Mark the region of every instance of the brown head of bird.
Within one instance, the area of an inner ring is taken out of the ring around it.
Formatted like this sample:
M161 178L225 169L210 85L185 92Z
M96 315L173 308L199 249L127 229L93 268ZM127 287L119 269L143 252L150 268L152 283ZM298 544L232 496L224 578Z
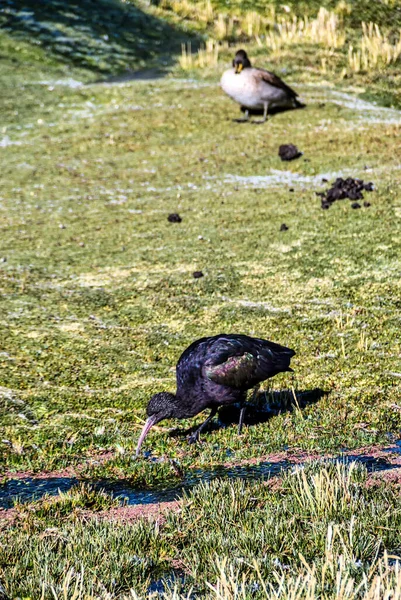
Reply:
M245 51L241 49L241 50L237 51L237 52L233 60L233 66L236 74L240 74L243 69L251 67L251 63Z

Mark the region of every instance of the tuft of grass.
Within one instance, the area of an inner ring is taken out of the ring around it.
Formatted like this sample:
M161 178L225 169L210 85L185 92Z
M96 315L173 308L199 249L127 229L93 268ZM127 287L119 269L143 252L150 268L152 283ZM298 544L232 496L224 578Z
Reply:
M37 519L60 521L73 515L77 515L81 510L88 510L92 512L104 511L121 505L121 499L116 499L110 494L101 489L96 489L89 484L83 482L74 486L68 492L61 492L56 496L46 495L39 499L28 504L16 501L15 506L17 517L29 527L32 528Z
M358 492L358 483L367 479L364 468L356 463L347 464L338 462L331 466L327 466L316 473L314 469L295 468L294 476L289 479L288 483L294 498L299 504L299 512L312 515L316 518L334 518L347 515L357 514L363 501Z
M321 7L315 19L309 19L306 15L303 18L294 16L292 19L286 18L282 18L274 25L273 29L266 34L265 41L267 47L275 51L279 50L284 46L300 44L314 44L333 49L341 48L345 42L345 29L337 14Z
M194 68L216 67L218 63L220 45L211 39L207 41L204 47L199 48L195 57L192 53L191 43L182 45L181 57L179 59L180 67L184 70L190 70Z
M385 68L389 65L398 61L401 55L401 31L398 36L398 40L394 35L391 36L394 41L391 40L389 35L384 35L381 31L377 24L371 23L367 24L363 22L362 25L363 36L359 43L361 49L355 49L351 44L348 49L348 59L349 65L354 72L367 71L367 72Z

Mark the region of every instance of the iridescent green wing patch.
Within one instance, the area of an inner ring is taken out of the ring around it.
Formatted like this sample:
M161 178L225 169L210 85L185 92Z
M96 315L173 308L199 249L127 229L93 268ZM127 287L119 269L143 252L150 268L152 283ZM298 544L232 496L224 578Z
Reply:
M257 366L257 358L250 353L246 353L239 356L233 356L224 362L218 365L207 365L205 370L207 378L216 383L236 388L242 388L247 386L249 382L253 380L255 374L255 370Z

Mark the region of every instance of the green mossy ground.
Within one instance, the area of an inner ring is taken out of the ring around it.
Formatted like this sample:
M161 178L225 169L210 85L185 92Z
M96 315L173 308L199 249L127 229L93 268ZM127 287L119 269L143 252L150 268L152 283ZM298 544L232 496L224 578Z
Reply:
M330 452L398 439L401 425L400 302L401 237L400 114L357 103L359 98L384 97L392 82L383 73L341 82L334 71L332 81L316 69L301 69L305 62L313 65L312 48L284 53L276 71L287 70L287 79L302 95L306 109L278 114L262 127L232 123L239 110L217 87L221 67L202 76L174 69L169 76L157 79L98 84L99 70L82 61L76 67L53 52L14 37L10 31L1 35L2 68L2 187L0 195L1 258L0 449L2 474L25 470L37 473L81 464L86 478L125 478L133 485L151 487L178 481L181 473L169 463L131 460L150 396L158 390L174 390L174 366L182 350L196 338L221 332L238 332L265 337L295 348L294 375L281 375L265 385L265 390L325 391L319 401L300 410L287 410L237 436L235 425L205 433L200 445L188 447L185 436L171 436L169 426L187 430L195 421L165 423L149 435L144 447L154 455L178 459L183 473L258 457L286 448ZM320 208L319 192L340 174L374 182L375 191L365 196L372 206L353 211L349 200L339 201L326 212ZM278 157L279 144L294 142L304 154L299 160L283 164ZM36 582L21 588L11 574L6 575L14 596L34 594ZM84 462L107 451L111 454L102 466ZM171 212L179 212L183 220L177 225L166 220ZM155 55L144 55L142 64L154 66ZM200 280L192 277L197 269L205 274ZM116 73L113 60L104 71ZM252 180L271 176L277 180Z

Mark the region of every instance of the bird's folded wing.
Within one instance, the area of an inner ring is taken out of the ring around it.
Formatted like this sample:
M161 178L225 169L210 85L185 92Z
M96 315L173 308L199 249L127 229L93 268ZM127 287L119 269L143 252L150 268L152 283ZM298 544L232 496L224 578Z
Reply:
M295 98L299 95L295 91L286 84L275 74L265 70L259 68L258 72L260 79L266 83L273 86L284 90L291 97Z
M216 365L210 364L205 364L205 373L207 378L216 383L239 389L244 389L252 386L258 366L258 362L257 357L250 353L244 353L243 355L237 356L230 356L226 361Z

